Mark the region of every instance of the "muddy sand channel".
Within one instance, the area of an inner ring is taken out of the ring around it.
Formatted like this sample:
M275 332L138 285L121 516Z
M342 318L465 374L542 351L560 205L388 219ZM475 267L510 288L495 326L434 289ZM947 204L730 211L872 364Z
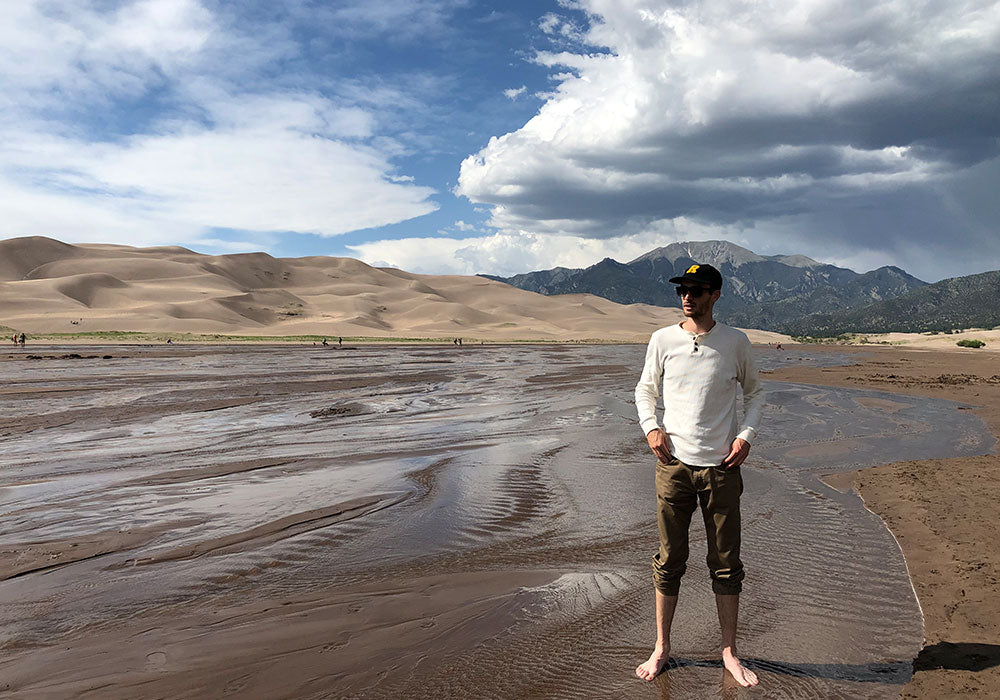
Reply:
M750 696L726 677L717 659L718 632L700 520L691 525L692 552L674 627L672 668L648 685L632 675L654 639L649 561L657 546L652 457L637 425L632 393L643 362L644 346L522 346L264 347L32 347L0 353L0 696L23 698L734 698ZM978 418L952 402L855 389L765 381L769 401L759 441L744 468L744 557L748 573L741 606L740 651L762 678L754 698L895 698L909 677L922 640L921 614L893 535L858 499L823 484L820 475L901 460L984 454L995 442ZM762 370L787 363L848 363L846 356L759 348Z

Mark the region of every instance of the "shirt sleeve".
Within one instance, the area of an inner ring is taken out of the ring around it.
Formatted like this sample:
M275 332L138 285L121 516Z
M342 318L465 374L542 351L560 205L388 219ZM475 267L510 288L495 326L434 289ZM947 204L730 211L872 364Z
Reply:
M765 395L754 358L750 342L747 338L742 345L741 357L738 378L743 390L744 406L744 413L743 422L736 436L752 444L756 437L765 402Z
M642 374L635 388L635 400L639 421L644 433L647 434L654 429L660 428L655 412L657 399L660 393L663 370L661 356L655 333L649 340Z

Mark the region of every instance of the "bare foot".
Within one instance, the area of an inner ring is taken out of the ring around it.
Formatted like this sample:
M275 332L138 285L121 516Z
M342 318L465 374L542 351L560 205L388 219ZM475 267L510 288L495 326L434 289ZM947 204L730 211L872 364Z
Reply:
M653 652L647 661L637 667L635 673L641 679L648 681L652 681L663 669L666 665L669 659L669 648L654 648Z
M748 687L757 685L759 681L757 675L752 671L743 666L737 657L727 648L723 652L723 658L724 666L737 682L741 686Z

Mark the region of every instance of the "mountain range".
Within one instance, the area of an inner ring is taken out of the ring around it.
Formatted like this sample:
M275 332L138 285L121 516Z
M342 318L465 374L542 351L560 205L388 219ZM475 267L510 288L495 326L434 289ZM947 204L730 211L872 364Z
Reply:
M983 308L964 307L941 283L930 285L893 265L862 273L797 255L762 256L727 241L677 242L651 251L625 264L609 258L585 269L556 268L508 277L485 276L523 289L549 295L586 292L623 304L636 303L680 307L670 278L681 274L693 263L708 263L718 268L725 279L723 294L716 307L717 316L732 325L803 335L829 335L850 331L865 332L941 330L966 325L984 326L993 318L984 301ZM986 293L995 308L1000 295Z

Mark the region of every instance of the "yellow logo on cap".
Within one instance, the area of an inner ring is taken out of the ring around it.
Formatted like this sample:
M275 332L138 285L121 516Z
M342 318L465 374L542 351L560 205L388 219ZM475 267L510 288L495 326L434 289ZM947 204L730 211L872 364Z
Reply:
M695 264L697 265L693 265L686 270L685 274L693 274L697 272L700 266L700 265Z

